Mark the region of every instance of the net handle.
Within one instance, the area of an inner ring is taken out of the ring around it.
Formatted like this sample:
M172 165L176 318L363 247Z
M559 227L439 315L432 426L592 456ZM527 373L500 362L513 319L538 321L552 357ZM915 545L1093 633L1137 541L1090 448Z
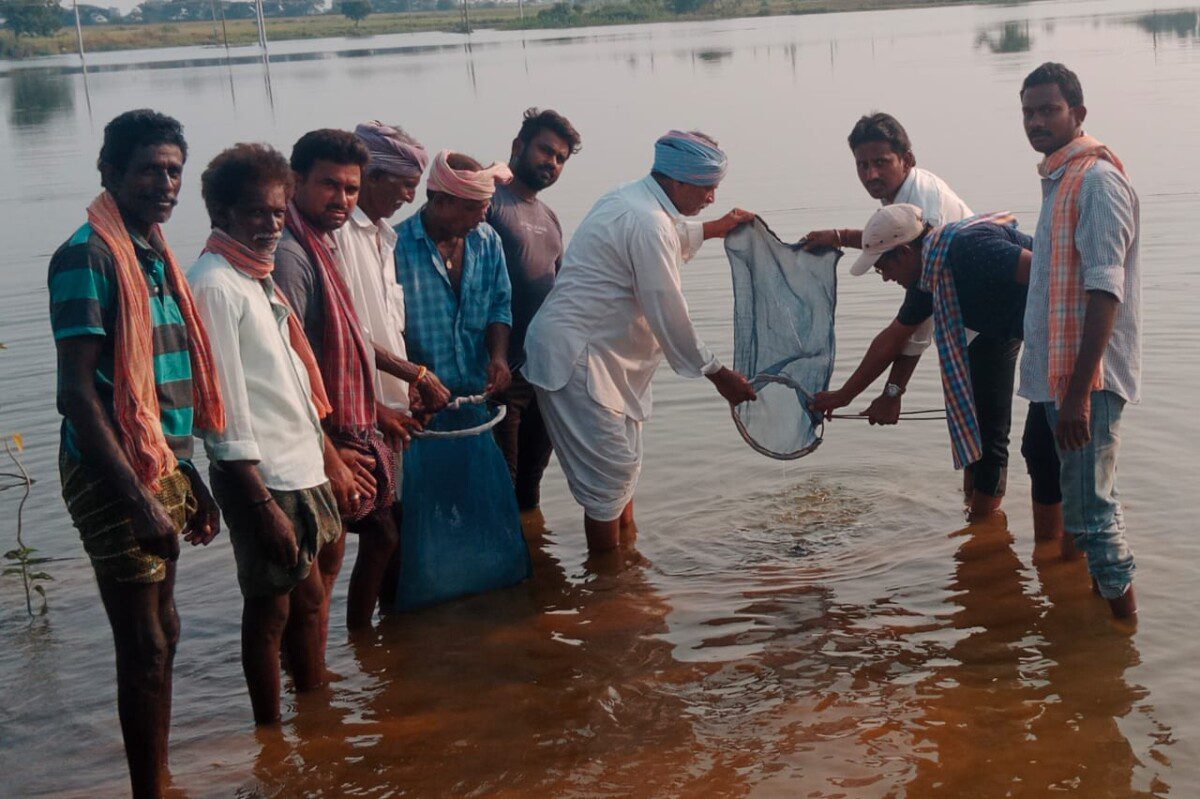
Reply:
M822 443L825 423L824 418L819 418L820 428L814 426L815 440L809 445L799 450L786 453L780 453L764 448L751 437L737 413L737 405L730 405L730 413L736 428L743 439L752 449L765 456L778 460L795 460L810 454ZM785 377L766 373L759 373L750 382L754 384L777 383L802 392L807 396L807 392L803 392L793 381Z
M413 432L414 437L426 439L448 439L463 438L478 435L495 427L506 417L507 409L505 405L500 404L494 417L482 424L460 430L444 431L435 431L425 430ZM477 395L461 396L447 404L443 410L458 410L467 405L478 405L486 403L489 399L485 393Z

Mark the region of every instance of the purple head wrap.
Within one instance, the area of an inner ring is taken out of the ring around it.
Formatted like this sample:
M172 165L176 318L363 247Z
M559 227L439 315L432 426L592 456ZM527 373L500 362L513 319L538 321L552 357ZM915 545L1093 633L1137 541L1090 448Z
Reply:
M392 174L404 177L420 177L428 163L428 154L425 147L400 128L387 125L377 120L358 125L355 130L355 135L367 148L370 154L370 168L380 169Z

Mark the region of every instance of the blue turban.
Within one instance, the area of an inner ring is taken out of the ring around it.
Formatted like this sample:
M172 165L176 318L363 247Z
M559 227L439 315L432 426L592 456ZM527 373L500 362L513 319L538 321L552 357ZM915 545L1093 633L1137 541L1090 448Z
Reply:
M656 141L653 170L677 181L700 186L716 186L723 178L727 169L727 157L714 141L697 132L686 132L671 130Z

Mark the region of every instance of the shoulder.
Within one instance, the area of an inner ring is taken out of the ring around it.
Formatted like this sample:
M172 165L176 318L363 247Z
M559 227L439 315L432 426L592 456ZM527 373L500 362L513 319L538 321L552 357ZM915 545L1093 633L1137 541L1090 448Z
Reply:
M238 288L236 281L238 277L224 257L211 252L204 252L187 271L188 282L193 292L208 291L223 291L227 292Z
M1084 174L1081 186L1081 195L1090 195L1092 199L1110 198L1125 201L1130 201L1136 196L1130 181L1116 166L1105 160L1097 160Z
M473 247L484 253L503 252L501 236L493 226L487 222L482 222L468 234Z
M292 276L301 274L314 275L315 269L308 254L297 240L292 237L285 235L279 242L276 249L274 258L276 271Z
M85 223L79 228L56 250L51 259L50 266L51 273L79 268L89 268L111 275L115 269L115 262L111 249L99 234L95 232L90 223Z

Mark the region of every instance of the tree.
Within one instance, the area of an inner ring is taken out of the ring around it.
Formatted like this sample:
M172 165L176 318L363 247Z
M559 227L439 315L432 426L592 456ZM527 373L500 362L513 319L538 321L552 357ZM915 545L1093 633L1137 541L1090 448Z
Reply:
M341 12L348 18L354 21L356 26L372 12L372 5L370 0L344 0L341 4Z
M4 0L0 5L0 13L5 19L5 25L17 38L22 35L33 36L50 36L60 29L64 11L57 0Z

